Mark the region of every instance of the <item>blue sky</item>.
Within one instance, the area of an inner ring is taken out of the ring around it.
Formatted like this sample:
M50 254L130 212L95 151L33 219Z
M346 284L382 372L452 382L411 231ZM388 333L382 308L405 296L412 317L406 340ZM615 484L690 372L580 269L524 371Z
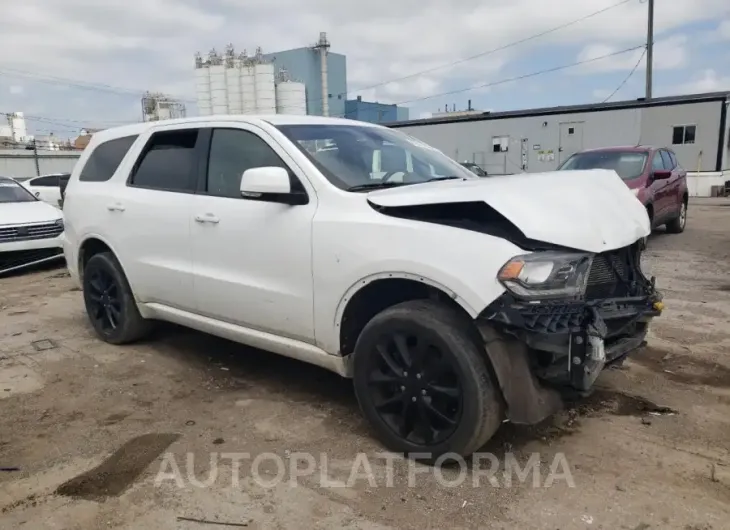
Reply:
M82 127L106 127L141 119L140 98L144 90L160 90L188 100L188 114L195 114L193 78L193 54L233 42L238 49L262 46L266 52L304 46L316 41L319 31L327 31L334 51L348 56L348 96L387 102L409 101L520 76L642 45L645 39L646 0L611 0L565 0L550 3L539 0L413 0L356 2L352 0L127 0L23 0L0 0L10 5L0 23L0 112L25 111L31 133L74 137ZM656 0L655 69L655 96L730 89L730 4L725 0ZM602 101L621 84L640 58L641 49L576 67L505 84L410 102L412 118L425 117L447 104L463 110L470 98L474 108L505 110ZM539 38L450 67L444 65L543 32L606 8L605 12ZM644 94L644 59L634 74L612 100L636 99ZM393 83L389 81L425 70L432 71ZM357 88L377 84L377 88L360 92Z

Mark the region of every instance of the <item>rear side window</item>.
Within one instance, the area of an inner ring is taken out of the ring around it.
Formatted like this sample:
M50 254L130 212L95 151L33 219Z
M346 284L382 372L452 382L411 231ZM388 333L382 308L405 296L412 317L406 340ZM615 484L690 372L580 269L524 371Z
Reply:
M154 133L151 137L135 167L131 179L130 184L134 186L158 190L180 192L194 192L196 187L196 159L195 148L199 133L199 129L184 129L186 130L168 131Z
M133 135L110 140L100 144L96 148L91 154L84 167L79 177L80 181L102 182L107 181L113 176L132 145L139 135Z
M59 175L49 175L51 176L46 176L33 179L29 181L30 186L48 187L52 187L59 186Z

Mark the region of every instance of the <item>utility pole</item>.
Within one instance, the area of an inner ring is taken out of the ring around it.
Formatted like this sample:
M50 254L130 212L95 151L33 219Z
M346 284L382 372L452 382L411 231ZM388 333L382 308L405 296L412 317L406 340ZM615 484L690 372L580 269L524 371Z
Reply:
M654 0L648 0L648 17L646 53L647 57L646 68L646 84L645 99L648 100L652 99L653 53L654 13Z
M33 140L33 150L35 165L36 172L36 176L40 176L39 158L38 154L37 145L35 138Z

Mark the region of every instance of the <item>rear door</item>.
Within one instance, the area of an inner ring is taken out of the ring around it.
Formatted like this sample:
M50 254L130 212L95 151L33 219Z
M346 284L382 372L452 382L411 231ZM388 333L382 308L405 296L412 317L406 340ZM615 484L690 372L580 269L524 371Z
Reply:
M158 303L185 310L194 310L194 304L190 242L190 209L196 185L197 155L199 127L191 126L159 126L139 138L114 179L116 184L104 197L104 229L119 256L136 298L141 302Z
M678 216L683 197L683 193L686 186L686 171L679 165L675 154L670 149L665 149L663 152L666 158L665 163L668 163L672 169L672 176L669 183L673 210Z
M671 201L670 192L669 179L655 179L653 175L654 171L662 171L668 169L664 164L664 159L660 150L655 150L652 156L651 165L651 180L649 186L654 199L653 202L655 224L661 224L670 212Z

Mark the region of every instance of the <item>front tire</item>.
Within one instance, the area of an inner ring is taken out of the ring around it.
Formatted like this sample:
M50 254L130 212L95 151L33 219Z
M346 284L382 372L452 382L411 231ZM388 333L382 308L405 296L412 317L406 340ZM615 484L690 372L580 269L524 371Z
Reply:
M367 324L358 339L354 356L354 385L357 398L364 415L372 425L376 435L387 448L400 454L428 453L417 458L431 462L448 452L468 456L485 444L501 425L504 413L497 385L487 364L486 354L477 334L469 327L471 323L453 309L441 303L428 300L416 300L402 303L382 311Z
M92 256L83 268L83 293L87 314L94 329L101 339L112 344L124 344L139 340L149 333L151 326L150 322L141 317L129 285L118 261L111 253L103 252Z

